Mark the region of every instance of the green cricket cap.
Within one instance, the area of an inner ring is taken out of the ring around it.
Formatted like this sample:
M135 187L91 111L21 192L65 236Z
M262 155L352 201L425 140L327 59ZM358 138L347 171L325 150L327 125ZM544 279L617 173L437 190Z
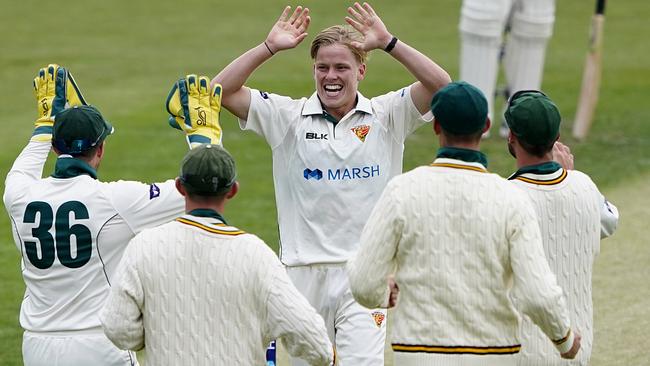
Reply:
M79 154L100 144L106 137L114 132L113 126L107 121L103 117L97 108L87 105L82 106L75 106L64 110L56 115L53 130L52 143L55 148L62 153L67 154Z
M457 135L469 135L481 131L485 127L488 116L488 107L486 98L480 90L474 86L463 81L459 81L450 83L438 91L434 96L431 103L431 109L434 116L444 130Z
M559 130L561 118L558 108L546 95L538 91L523 91L517 93L512 97L504 114L505 119L512 133L520 140L534 146L540 146L547 145L556 140L559 135Z
M208 144L202 144L189 151L185 156L181 164L180 179L184 188L190 193L202 196L215 196L223 194L227 192L235 182L236 178L236 169L234 159L225 149L218 145Z

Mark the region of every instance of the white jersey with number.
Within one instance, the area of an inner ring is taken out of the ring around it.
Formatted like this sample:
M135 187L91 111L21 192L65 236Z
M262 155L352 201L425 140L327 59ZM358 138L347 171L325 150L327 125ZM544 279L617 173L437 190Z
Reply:
M295 99L251 89L251 101L247 120L240 120L241 129L252 130L265 138L272 150L275 191L281 244L280 258L285 265L292 266L320 263L343 263L357 250L361 231L374 205L390 178L402 172L404 141L408 135L426 122L412 102L409 87L370 99L358 93L356 107L335 124L329 121L315 92L310 98Z
M22 255L22 273L26 286L25 296L21 305L20 322L24 329L33 332L50 332L101 329L98 314L109 292L109 287L114 280L114 273L129 240L142 229L164 223L182 214L184 210L184 199L175 189L173 179L163 183L149 184L129 181L101 182L82 172L74 174L76 165L83 167L84 163L69 156L58 157L57 165L71 165L68 178L41 178L44 164L51 147L50 143L30 142L17 159L7 176L5 184L4 203L11 218L15 242Z

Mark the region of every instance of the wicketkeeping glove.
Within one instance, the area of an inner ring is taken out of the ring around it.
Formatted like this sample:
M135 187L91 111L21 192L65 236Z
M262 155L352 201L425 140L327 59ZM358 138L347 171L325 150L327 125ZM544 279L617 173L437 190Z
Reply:
M38 117L35 123L35 129L32 135L31 141L51 141L54 120L56 115L68 107L87 104L84 99L71 74L65 68L55 64L51 64L46 67L40 69L38 75L33 82L35 96L37 100Z
M166 100L166 107L171 116L169 118L169 124L173 127L184 131L190 148L206 143L221 145L222 131L219 120L219 116L221 108L221 98L222 88L220 84L216 84L210 89L210 80L206 77L192 74L178 80L173 86Z

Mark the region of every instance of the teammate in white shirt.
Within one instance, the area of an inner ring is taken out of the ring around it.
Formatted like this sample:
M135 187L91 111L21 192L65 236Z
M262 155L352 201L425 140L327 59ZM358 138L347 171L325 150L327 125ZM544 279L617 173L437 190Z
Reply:
M321 31L312 42L311 52L316 90L309 98L295 99L248 88L243 85L255 69L278 52L296 47L307 35L306 31L310 22L309 9L298 6L292 14L290 6L286 8L264 41L239 57L212 79L224 86L223 105L238 117L242 128L256 132L266 139L272 150L274 179L281 245L281 259L294 283L324 318L330 337L336 347L339 366L382 365L385 334L385 309L365 309L356 303L350 293L344 264L358 248L360 232L373 206L390 178L401 173L404 139L426 121L423 117L435 92L450 81L448 74L427 57L392 35L369 4L354 4L348 11L347 23L352 27L334 26ZM359 82L365 77L367 52L381 48L407 68L418 81L409 86L368 100L358 91ZM301 360L293 360L293 365L305 365Z
M519 356L518 365L588 365L593 343L593 324L592 279L593 263L599 251L601 239L613 234L618 222L618 209L607 201L587 175L579 171L565 169L557 163L552 155L552 147L559 137L561 117L558 108L547 96L538 91L524 91L513 94L504 117L509 126L508 148L516 159L518 170L508 178L523 190L529 197L538 217L546 256L550 266L566 295L572 324L582 333L581 351L573 361L562 360L555 351L553 345L526 316L522 324L522 350Z
M175 188L174 180L151 184L130 181L104 182L97 180L97 169L104 156L105 148L104 139L114 131L95 107L87 106L68 71L53 64L41 70L34 83L39 115L31 140L16 160L5 180L4 204L11 218L15 242L22 255L22 273L26 286L20 314L20 323L25 330L23 340L23 361L25 365L71 366L82 365L137 365L134 354L116 348L104 335L98 316L114 277L114 273L128 241L141 230L167 222L184 213L184 200ZM42 179L43 167L52 147L58 156L53 175Z

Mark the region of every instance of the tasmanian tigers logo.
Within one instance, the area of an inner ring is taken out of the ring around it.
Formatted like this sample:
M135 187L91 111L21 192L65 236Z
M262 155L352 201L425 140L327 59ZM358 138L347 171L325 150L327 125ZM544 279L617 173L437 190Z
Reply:
M377 311L371 313L372 317L373 317L374 321L378 328L381 328L383 321L384 323L385 317L384 313Z
M353 129L350 130L355 133L355 135L362 141L360 142L365 142L365 139L369 132L370 128L370 126L366 125L362 125L351 128Z

